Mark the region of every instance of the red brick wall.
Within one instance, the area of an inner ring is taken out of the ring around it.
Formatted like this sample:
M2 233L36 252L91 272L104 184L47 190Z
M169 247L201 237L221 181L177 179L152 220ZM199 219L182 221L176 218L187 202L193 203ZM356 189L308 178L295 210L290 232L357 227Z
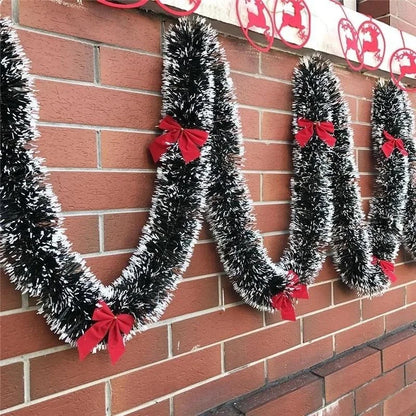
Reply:
M241 304L224 274L210 234L205 227L196 248L189 268L162 320L127 344L126 353L115 367L111 365L105 351L79 362L76 350L59 341L36 311L35 302L14 290L6 278L1 277L1 357L2 407L7 415L161 415L192 415L324 360L412 321L416 315L416 264L401 252L397 260L398 282L383 297L372 300L357 298L342 285L329 260L310 291L310 301L301 301L296 307L299 318L296 323L282 322L278 316L261 313ZM62 205L68 236L101 280L107 284L120 273L138 239L149 208L155 170L147 149L160 117L161 34L166 24L165 18L139 11L119 11L86 0L81 7L75 0L56 1L8 0L2 3L2 15L13 14L25 51L31 60L40 108L40 151L51 173L51 181ZM242 116L246 156L245 168L259 226L272 259L278 259L286 242L289 219L290 135L291 74L298 57L276 50L261 56L244 41L221 36L231 64ZM369 148L371 91L375 79L338 67L337 71L350 103L365 208L372 193L372 160Z
M416 35L416 0L358 0L357 9L360 12L364 14L369 15L377 19L394 27L414 35Z

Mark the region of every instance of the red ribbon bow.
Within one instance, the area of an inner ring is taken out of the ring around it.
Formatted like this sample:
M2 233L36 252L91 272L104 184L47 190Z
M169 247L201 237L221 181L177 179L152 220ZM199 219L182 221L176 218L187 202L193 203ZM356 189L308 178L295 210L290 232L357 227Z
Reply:
M375 256L373 256L372 263L373 265L378 264L382 270L383 272L389 279L392 283L396 282L397 278L397 277L394 272L394 267L395 267L393 262L389 262L385 260L380 259Z
M104 301L99 301L99 306L94 310L92 319L96 322L78 339L77 343L80 359L83 360L108 333L108 349L112 364L116 363L124 352L125 348L123 340L122 334L128 334L132 329L134 322L133 316L129 314L122 314L114 315L108 306Z
M169 146L177 142L182 156L186 163L188 163L196 159L200 156L200 147L207 141L208 133L202 130L196 129L184 129L172 116L166 115L161 121L158 127L167 132L157 137L150 145L149 149L152 155L155 164L167 150Z
M311 138L315 132L320 139L325 142L328 146L333 147L336 142L336 138L331 134L334 133L334 126L332 122L326 121L313 121L303 118L298 118L298 125L304 128L295 134L295 138L301 147L305 146Z
M382 146L382 150L386 157L389 158L393 152L394 148L398 149L402 155L407 156L408 156L408 153L405 148L402 139L396 138L384 130L383 133L385 137L387 140Z
M296 273L290 270L288 275L291 279L284 291L277 294L272 297L271 301L273 308L280 310L282 319L293 321L297 320L296 319L295 310L293 304L293 299L308 299L309 295L305 284L301 284L299 277Z

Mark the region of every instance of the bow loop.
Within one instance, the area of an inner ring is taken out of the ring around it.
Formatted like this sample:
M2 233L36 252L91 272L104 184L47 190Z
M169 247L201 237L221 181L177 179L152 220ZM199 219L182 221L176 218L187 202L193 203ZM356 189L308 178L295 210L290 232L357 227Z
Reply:
M378 264L385 275L387 276L389 280L393 283L397 281L397 277L394 272L395 267L393 262L391 262L377 258L376 256L373 256L372 260L372 264L374 265Z
M290 270L288 276L290 279L289 283L283 291L273 296L271 300L272 307L281 311L281 315L282 319L287 320L295 321L296 317L294 308L293 304L295 299L308 299L309 295L305 284L301 284L299 277L296 273Z
M94 310L92 318L95 323L78 339L77 344L81 361L107 336L107 342L111 361L114 365L124 352L125 348L123 340L123 334L128 334L133 327L134 319L132 315L124 314L115 315L104 301L100 301L98 307Z
M161 121L158 127L166 132L159 136L150 144L149 149L152 155L155 164L167 150L169 146L177 142L180 151L185 162L188 163L196 159L200 156L200 148L204 145L208 138L208 133L202 130L196 129L184 129L172 116L166 115Z
M317 136L329 146L332 147L336 144L336 138L332 135L335 130L333 123L328 121L312 121L308 119L304 118L298 118L298 125L303 128L299 132L295 134L295 138L301 147L304 147L309 141L316 132Z
M403 156L408 156L408 153L405 148L402 139L398 138L396 138L389 133L385 130L384 129L383 133L386 139L386 141L381 147L384 154L387 158L389 158L393 152L394 149L397 148Z

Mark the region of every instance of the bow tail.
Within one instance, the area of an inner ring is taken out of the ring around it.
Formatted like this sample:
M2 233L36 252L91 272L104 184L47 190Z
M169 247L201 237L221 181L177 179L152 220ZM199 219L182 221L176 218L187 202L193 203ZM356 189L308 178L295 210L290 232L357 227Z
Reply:
M390 141L386 141L382 146L382 150L385 156L388 158L390 157L394 149L394 144Z
M301 147L304 147L308 142L313 135L313 125L310 126L308 125L301 130L295 134L295 138L298 143Z
M86 357L97 345L105 336L111 323L110 320L103 321L97 322L90 327L77 341L77 346L80 360L86 359Z
M113 321L108 334L108 350L112 364L114 365L120 358L123 354L125 350L125 347L122 333L120 329L117 321Z
M166 133L154 139L152 143L150 143L149 148L150 151L153 159L155 163L158 162L162 155L164 154L171 143L167 142L172 139L172 135L168 133Z

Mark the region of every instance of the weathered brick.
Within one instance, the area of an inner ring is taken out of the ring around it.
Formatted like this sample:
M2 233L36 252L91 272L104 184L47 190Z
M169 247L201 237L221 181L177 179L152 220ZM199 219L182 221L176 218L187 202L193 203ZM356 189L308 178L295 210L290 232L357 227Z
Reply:
M235 407L248 416L273 415L278 408L281 414L299 415L307 414L316 410L321 406L322 402L323 384L321 379L309 373L307 373L289 381L275 385L258 393L248 397L240 402L236 403Z
M125 375L117 377L111 380L112 394L112 412L118 413L133 407L181 389L220 374L221 370L220 359L220 346L215 346L210 348L177 357Z
M264 384L264 370L263 366L260 362L259 364L225 375L222 378L215 380L174 397L174 408L175 416L182 416L195 415L221 403L232 399L240 395L248 393L260 387Z
M381 374L381 365L380 352L369 347L365 347L322 365L313 370L314 373L324 378L325 384L325 398L328 403L342 396Z
M267 360L268 377L270 381L285 377L312 366L332 357L333 353L332 340L331 336L318 341L306 343L302 345L298 348Z
M0 385L1 395L0 408L3 409L7 408L23 403L24 399L24 392L23 369L23 362L2 366L0 368Z
M404 385L404 380L403 367L400 367L381 376L355 391L356 410L357 414L363 412L379 402L381 402L387 397L400 390Z
M292 348L300 342L300 321L295 322L289 322L276 326L263 329L260 331L231 340L224 343L225 369L227 371L234 369L287 349ZM261 343L258 342L261 338Z
M77 348L71 349L30 359L31 395L32 399L43 397L84 384L115 375L119 373L166 359L168 355L168 349L167 328L164 326L152 329L136 336L126 344L126 349L116 366L112 365L109 358L108 351L102 351L90 355L83 361L79 361Z
M91 416L101 416L105 414L105 387L104 383L100 383L100 384L63 395L13 411L4 414L8 416L31 416L35 415L50 416L76 415L81 414Z
M261 327L262 325L262 316L260 312L254 311L246 306L238 306L230 308L181 321L172 323L172 334L173 352L175 355L184 353L193 349L214 343Z
M307 341L326 335L359 322L360 318L360 305L358 300L344 305L338 306L326 311L320 312L304 318L304 324L303 328L304 334L304 340Z

